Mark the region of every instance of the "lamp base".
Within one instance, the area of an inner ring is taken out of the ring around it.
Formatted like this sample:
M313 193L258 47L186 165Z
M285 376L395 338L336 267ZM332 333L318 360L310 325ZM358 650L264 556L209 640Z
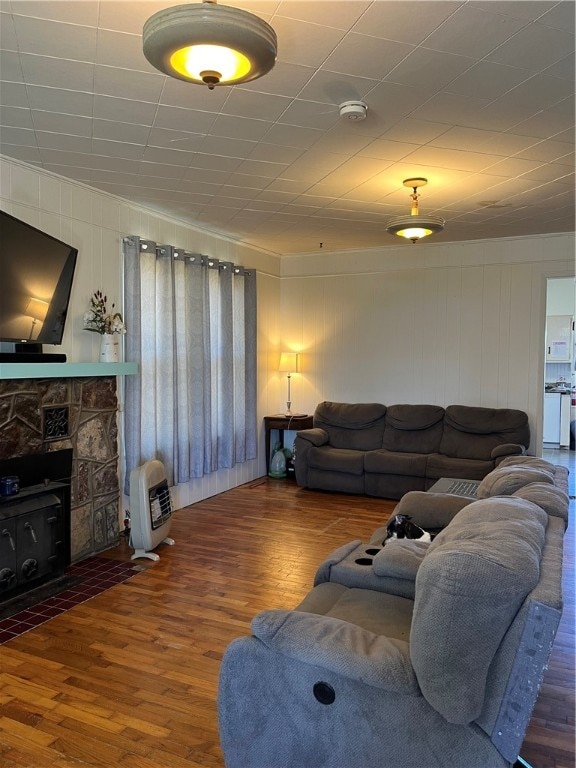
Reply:
M290 417L293 415L291 409L291 401L287 401L287 405L286 410L284 414L286 417Z

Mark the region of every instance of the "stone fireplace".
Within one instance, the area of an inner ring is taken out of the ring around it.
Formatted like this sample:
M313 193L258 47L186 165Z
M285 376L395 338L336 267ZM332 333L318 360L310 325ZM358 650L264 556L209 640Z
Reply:
M119 514L120 494L118 478L117 413L116 375L99 377L0 379L0 461L9 459L71 448L73 452L71 484L70 523L70 556L74 562L116 545L119 540Z

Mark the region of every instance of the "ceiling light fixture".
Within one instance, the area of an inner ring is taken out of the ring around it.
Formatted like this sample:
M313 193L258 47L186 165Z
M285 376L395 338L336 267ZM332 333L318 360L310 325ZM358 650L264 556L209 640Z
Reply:
M201 3L181 5L159 11L147 20L143 29L143 51L146 58L155 68L172 77L192 83L206 85L210 89L222 85L232 85L251 81L268 73L274 66L277 53L277 40L275 31L263 20L251 13L237 8L217 4L215 0L205 0Z
M426 178L411 178L403 181L403 186L410 187L414 190L410 196L412 201L410 215L407 215L395 217L389 221L386 228L388 233L404 237L415 243L420 239L429 235L441 232L444 228L445 221L441 217L433 216L424 216L419 213L418 200L419 196L417 191L418 187L423 186L428 183Z

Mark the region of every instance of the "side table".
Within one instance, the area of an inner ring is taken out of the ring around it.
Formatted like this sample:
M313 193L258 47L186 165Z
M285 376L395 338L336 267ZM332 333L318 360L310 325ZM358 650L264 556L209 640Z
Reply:
M306 429L313 427L313 415L307 415L289 416L283 415L264 416L265 434L266 466L266 473L268 474L270 467L270 434L271 430L278 430L280 443L284 448L284 431L289 430L294 430L294 431Z

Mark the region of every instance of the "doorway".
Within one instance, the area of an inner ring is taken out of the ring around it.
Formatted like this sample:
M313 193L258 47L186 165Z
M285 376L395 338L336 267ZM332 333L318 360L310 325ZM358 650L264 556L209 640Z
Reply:
M543 443L543 454L556 463L568 462L573 476L576 462L575 444L576 440L576 336L574 332L574 320L576 313L576 283L574 277L566 278L548 278L546 298L545 369Z

